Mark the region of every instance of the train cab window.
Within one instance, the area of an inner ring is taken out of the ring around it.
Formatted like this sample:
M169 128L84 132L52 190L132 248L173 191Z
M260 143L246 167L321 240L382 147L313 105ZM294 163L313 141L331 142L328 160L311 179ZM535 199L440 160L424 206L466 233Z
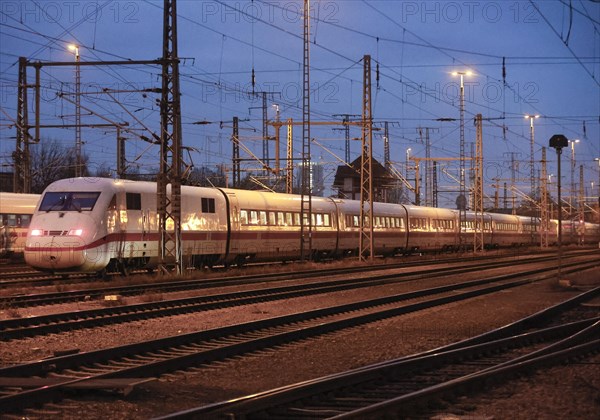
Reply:
M139 193L131 193L127 192L126 195L126 209L129 210L141 210L141 194Z
M8 214L6 226L7 225L11 227L16 227L17 225L17 216L14 214Z
M43 197L40 206L39 211L44 211L48 212L53 211L92 211L101 192L46 192Z
M201 207L202 213L215 213L215 200L214 198L210 198L202 197L201 200Z

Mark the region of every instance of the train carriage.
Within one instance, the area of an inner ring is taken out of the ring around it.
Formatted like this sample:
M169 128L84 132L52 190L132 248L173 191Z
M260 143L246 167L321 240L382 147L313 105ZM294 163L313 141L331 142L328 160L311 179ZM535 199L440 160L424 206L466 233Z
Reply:
M415 251L450 250L455 249L459 246L458 235L458 212L454 210L414 206L404 206L408 215L408 232L409 240L407 245L407 249Z
M260 191L252 191L221 189L229 199L231 227L230 240L229 262L238 262L260 260L264 261L292 259L297 258L300 252L301 212L301 197L299 196ZM338 243L337 209L333 199L314 197L311 202L312 248L315 255L328 256L333 255L336 251ZM308 220L304 220L304 225L308 226Z
M40 194L28 194L0 192L0 257L6 257L21 258L23 255L27 233L31 218L40 198Z
M126 272L130 268L155 268L159 262L156 183L96 178L78 178L57 181L46 189L32 218L24 251L26 262L36 268L58 273L77 272L102 272L108 267ZM201 267L219 264L241 264L252 261L284 261L301 257L301 225L308 226L308 219L301 223L302 203L301 196L269 192L183 186L181 190L181 253L185 267ZM479 229L474 213L467 212L460 238L457 210L373 202L373 215L364 219L364 226L373 228L373 251L375 255L390 255L402 252L421 251L425 252L455 250L462 246L468 248L473 245L475 232ZM361 230L359 201L313 197L311 203L311 258L354 255L358 252ZM484 246L489 247L503 247L539 243L539 219L512 215L483 213ZM566 241L598 242L599 225L566 223L566 231L577 230L579 236L566 235ZM167 232L174 228L173 220L167 219ZM551 223L552 234L556 236L556 227ZM308 251L305 237L304 251Z
M378 255L390 255L406 251L408 246L407 225L407 215L406 210L403 206L384 203L373 203L373 214L372 218L373 228L373 243L374 253ZM338 200L340 227L339 255L356 255L358 251L360 230L360 201ZM365 221L365 226L369 227L371 221L368 217Z

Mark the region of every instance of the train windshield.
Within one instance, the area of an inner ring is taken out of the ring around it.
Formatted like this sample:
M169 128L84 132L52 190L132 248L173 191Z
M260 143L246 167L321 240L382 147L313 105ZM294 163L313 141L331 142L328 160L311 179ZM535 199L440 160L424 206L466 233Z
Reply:
M100 192L46 192L40 205L39 211L44 211L48 212L53 211L91 211L100 195Z

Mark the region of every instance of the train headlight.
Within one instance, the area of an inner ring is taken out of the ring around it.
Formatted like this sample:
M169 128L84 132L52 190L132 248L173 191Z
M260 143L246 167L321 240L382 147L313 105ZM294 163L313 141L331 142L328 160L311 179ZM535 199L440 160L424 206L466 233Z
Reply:
M70 229L68 233L69 236L81 236L83 232L83 230L81 229Z
M43 232L42 230L38 229L33 229L30 231L30 235L33 236L42 236Z

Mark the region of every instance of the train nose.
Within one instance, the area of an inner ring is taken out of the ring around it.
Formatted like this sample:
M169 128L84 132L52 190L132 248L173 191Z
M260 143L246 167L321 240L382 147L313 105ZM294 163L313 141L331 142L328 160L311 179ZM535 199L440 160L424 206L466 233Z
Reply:
M54 214L40 214L32 223L27 239L24 255L27 264L38 269L56 272L78 270L82 269L92 258L90 251L90 245L98 234L92 219L86 215L78 214L66 220Z

